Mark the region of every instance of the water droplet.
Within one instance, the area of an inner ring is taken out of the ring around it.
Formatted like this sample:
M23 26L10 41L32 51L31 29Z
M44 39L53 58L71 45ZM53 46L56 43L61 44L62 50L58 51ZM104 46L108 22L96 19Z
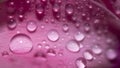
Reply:
M97 24L101 21L99 19L95 19L94 22L96 24Z
M48 49L50 48L49 44L45 44L45 48Z
M60 11L60 7L59 4L55 3L53 7L53 12L57 13L58 12Z
M41 0L41 3L45 5L43 6L46 6L48 0Z
M14 53L21 53L19 54L27 53L31 51L33 47L32 42L29 36L28 36L24 34L18 34L14 36L11 40L9 44L9 46L10 50Z
M63 31L67 32L69 29L68 25L67 24L63 24Z
M3 51L2 54L2 56L6 57L7 56L10 54L6 51Z
M38 48L42 48L42 44L38 43L37 46Z
M8 28L11 29L15 29L17 25L16 21L14 19L10 19L7 24Z
M102 49L101 48L99 45L95 45L93 46L92 47L92 52L96 54L101 54L102 53Z
M74 36L74 37L76 41L80 41L84 40L85 36L83 33L79 32L77 32Z
M83 44L79 43L81 44L79 44L81 49L82 48L84 47Z
M19 21L23 21L24 20L24 16L25 15L21 14L19 16Z
M87 51L84 52L83 55L86 60L92 60L93 58L93 56L91 52L87 50Z
M106 57L110 60L114 60L117 56L117 52L116 51L112 49L108 49L106 52Z
M60 19L61 16L60 11L60 5L57 3L56 2L53 6L52 11L53 11L53 15L57 20Z
M72 40L68 42L66 46L67 49L72 52L77 52L81 49L80 48L77 42Z
M89 32L90 30L91 29L89 24L85 24L84 28L85 32Z
M41 51L37 51L34 55L34 56L37 60L38 61L42 61L40 60L45 61L48 60L46 58L46 54L45 53Z
M78 58L76 61L77 68L86 68L86 60L83 58Z
M56 53L54 49L48 49L47 54L51 56L56 56Z
M27 30L30 32L34 32L37 28L36 22L34 21L28 21L27 26Z
M44 29L46 27L43 25L41 25L41 28Z
M47 36L50 41L57 41L59 39L59 35L57 31L56 30L52 30L48 32Z
M45 44L46 42L46 40L42 40L42 43Z
M39 20L41 20L44 16L44 7L46 7L40 4L37 4L36 7L36 15Z
M72 4L68 4L65 6L65 10L68 15L69 15L73 14L74 10L74 9Z
M75 25L78 29L80 26L80 22L76 22Z

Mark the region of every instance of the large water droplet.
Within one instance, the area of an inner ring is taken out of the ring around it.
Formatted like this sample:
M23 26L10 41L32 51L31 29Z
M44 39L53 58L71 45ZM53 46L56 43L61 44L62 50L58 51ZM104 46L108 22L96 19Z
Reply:
M63 24L63 31L66 32L70 29L69 28L67 24Z
M93 56L91 52L87 50L87 51L84 52L83 55L86 60L92 60L93 58Z
M77 68L86 68L86 60L83 58L78 58L76 61Z
M72 52L78 52L80 49L79 44L75 41L72 40L68 42L66 46L67 49Z
M74 10L74 9L72 4L68 4L65 6L65 10L68 15L69 15L73 14Z
M33 47L32 41L31 41L30 37L24 34L18 34L14 36L11 40L9 44L9 46L10 50L14 53L21 53L19 54L27 53L31 51Z
M84 40L85 36L83 33L79 32L77 32L74 36L74 37L76 41L80 41Z
M108 49L106 52L106 57L110 60L114 60L117 56L117 52L116 51L112 49Z
M59 35L57 31L56 30L52 30L48 32L47 36L50 41L57 41L59 39Z
M92 52L96 54L101 54L102 53L102 49L101 48L99 45L95 45L93 46L92 47Z
M27 26L27 30L30 32L34 32L37 28L36 22L34 21L28 21Z
M17 25L16 21L14 19L10 19L7 24L8 28L11 29L15 29Z

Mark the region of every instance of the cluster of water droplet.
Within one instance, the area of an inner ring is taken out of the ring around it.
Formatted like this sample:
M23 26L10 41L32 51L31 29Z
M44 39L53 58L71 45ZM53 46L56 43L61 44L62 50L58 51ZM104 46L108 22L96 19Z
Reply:
M93 30L91 30L95 28L91 28L91 24L89 23L82 23L78 21L76 21L76 16L74 17L75 8L73 4L68 3L68 4L65 5L65 14L67 19L70 20L75 20L74 23L75 26L70 26L74 24L72 23L64 23L63 21L61 28L63 32L64 33L68 36L62 39L61 39L62 37L61 32L54 27L54 29L50 28L48 31L44 31L47 32L47 33L45 37L50 41L48 42L55 43L61 41L65 42L64 39L67 39L66 45L65 43L63 50L65 48L68 52L69 53L80 53L82 49L86 46L81 43L86 42L85 40L89 34L91 34ZM20 5L16 6L18 7L15 6L19 1L18 2L14 1L8 1L8 20L7 25L10 30L12 30L16 28L18 24L16 19L14 15L14 14L18 13L19 20L22 21L23 21L25 13L29 8L31 1L27 0L23 1L24 0L20 1ZM31 52L34 46L33 43L32 38L25 34L17 33L19 34L14 35L10 41L9 46L10 49L13 53L18 54L23 54ZM77 58L75 62L77 68L86 68L86 65L87 61L91 61L95 59L94 55L101 55L104 50L102 47L103 47L103 45L99 45L96 41L96 44L92 45L91 48L92 49L88 49L84 50L82 56ZM45 59L46 59L47 56L52 56L56 57L58 53L59 56L63 56L64 52L62 51L58 52L54 49L56 46L53 48L50 47L51 45L48 44L46 40L43 39L42 43L37 44L38 49L42 49L44 47L46 51L47 50L44 54L42 51L35 53L34 57L41 57ZM35 14L38 20L42 20L45 15L46 10L47 6L48 0L41 0L35 4ZM49 0L52 6L52 12L55 19L53 19L56 23L56 19L58 21L61 17L61 0L57 2L53 0ZM28 20L26 24L26 28L28 32L33 33L38 30L39 26L37 21L33 20ZM114 49L108 49L105 54L108 60L114 60L117 56L117 54ZM100 31L98 27L98 30L95 31L95 33L99 34L99 35L103 33L101 28ZM100 22L97 18L92 25L95 25L99 23ZM3 52L3 55L8 55L8 53L7 52ZM45 29L45 26L43 25L42 24L41 29ZM87 15L84 13L81 15L84 17ZM80 26L82 26L83 31L81 31ZM73 29L72 31L71 28L76 30L75 33ZM70 34L71 30L73 34L73 35ZM109 39L107 42L111 42ZM88 8L92 8L92 6L91 6ZM69 41L69 37L70 35L70 39ZM88 41L92 41L94 40L90 40ZM86 19L89 20L89 18ZM52 24L54 25L53 22ZM93 35L89 35L91 36ZM71 38L72 36L72 40ZM26 7L28 8L25 8ZM47 27L47 24L46 25Z

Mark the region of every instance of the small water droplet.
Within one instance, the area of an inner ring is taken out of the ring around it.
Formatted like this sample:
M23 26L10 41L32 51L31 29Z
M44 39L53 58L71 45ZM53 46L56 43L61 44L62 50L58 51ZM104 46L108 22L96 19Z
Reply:
M59 35L57 31L56 30L52 30L48 32L47 36L50 41L57 41L59 39Z
M79 43L81 44L79 44L81 49L82 48L84 47L83 44Z
M83 55L86 60L92 60L93 58L93 56L91 52L87 50L87 51L84 52Z
M86 60L83 58L78 58L75 63L76 63L77 67L78 68L86 68Z
M51 56L56 56L56 53L54 49L48 49L47 54Z
M42 40L42 43L45 44L46 44L46 40Z
M117 52L113 49L108 49L106 52L106 56L109 60L113 60L116 59L117 55Z
M41 28L44 29L46 27L43 25L41 25Z
M45 48L48 49L50 48L49 44L45 44Z
M94 22L96 24L97 24L101 21L99 19L95 19Z
M73 14L74 10L74 9L72 4L68 4L65 6L65 10L68 15L69 15Z
M76 41L80 41L84 40L85 36L83 33L79 32L77 32L74 36L74 37Z
M19 16L19 21L23 21L24 20L24 16L25 15L21 14Z
M55 13L59 12L60 8L59 4L57 3L56 2L53 6L53 10Z
M70 29L69 28L67 24L63 24L63 31L66 32Z
M37 4L36 7L36 15L39 20L41 20L44 16L44 7L46 7L40 4Z
M96 54L101 54L102 53L102 49L101 48L99 45L95 45L93 46L92 47L92 52Z
M107 38L106 41L107 44L111 44L113 40L111 38Z
M40 60L45 61L48 60L46 58L46 54L45 53L41 51L37 51L34 55L34 56L37 60L38 61L42 61Z
M10 19L7 24L8 28L11 29L15 29L17 25L16 21L14 19Z
M42 44L38 43L37 46L38 48L42 48Z
M2 54L2 56L6 57L7 56L10 54L6 51L3 51Z
M29 32L33 32L36 31L37 27L36 22L34 21L28 21L27 25L27 29Z
M77 42L72 40L71 40L67 43L66 47L69 51L73 52L77 52L81 49L80 48Z
M80 22L76 22L75 25L78 29L80 26Z
M19 54L27 53L31 51L33 47L32 42L29 36L28 36L24 34L18 34L14 36L13 37L10 42L9 45L10 50L14 53L21 53Z
M89 32L90 30L91 29L89 24L85 24L84 28L85 32Z

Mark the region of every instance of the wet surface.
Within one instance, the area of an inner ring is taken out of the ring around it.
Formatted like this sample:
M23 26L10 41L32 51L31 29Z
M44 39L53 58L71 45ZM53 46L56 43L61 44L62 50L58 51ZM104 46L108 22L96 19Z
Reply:
M119 7L119 4L114 5L113 3L117 3L118 1L119 0L113 1L109 1L106 5L106 1L84 0L74 0L76 1L68 0L10 0L8 1L1 1L0 4L0 14L1 12L0 21L0 48L1 56L0 63L0 67L5 68L59 68L115 68L119 68L120 56L118 51L119 51L120 44L119 40L120 35L119 20L119 9L115 7Z

